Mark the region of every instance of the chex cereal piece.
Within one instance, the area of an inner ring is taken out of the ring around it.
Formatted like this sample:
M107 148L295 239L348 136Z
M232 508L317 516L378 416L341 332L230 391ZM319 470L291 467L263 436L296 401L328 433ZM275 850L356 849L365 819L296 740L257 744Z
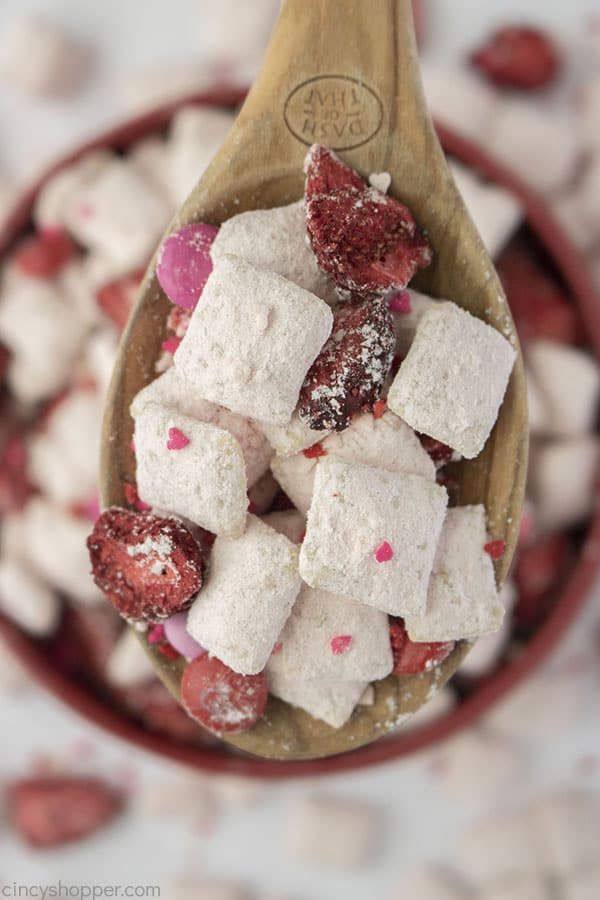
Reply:
M327 430L314 430L300 418L296 409L288 423L282 426L259 422L257 424L263 432L278 456L290 456L323 440L331 432Z
M11 619L20 627L30 634L42 638L52 635L60 622L61 603L56 593L33 573L24 564L14 560L4 558L0 559L0 611Z
M466 876L479 887L492 882L526 876L537 869L537 861L535 857L536 846L530 818L526 812L479 823L462 838L458 853L458 857Z
M28 464L28 477L51 500L68 505L88 500L96 490L98 474L98 452L102 419L102 400L94 390L73 390L58 404L44 422L43 430L34 436L29 445Z
M307 530L300 554L300 572L304 580L313 587L342 594L395 615L422 614L425 610L428 582L447 504L446 489L418 476L387 472L325 456L318 462L313 498L308 517ZM384 542L390 545L393 557L379 563L375 555Z
M96 385L101 403L104 403L112 375L118 348L118 339L113 328L105 326L96 330L86 341L84 349L84 365L86 370L92 377Z
M478 900L548 900L549 895L547 882L538 874L532 873L511 878L490 884L486 884L478 895Z
M283 534L293 543L300 543L304 535L306 528L306 521L304 516L296 509L280 511L272 512L262 517L264 522L279 533Z
M592 511L595 501L595 488L600 460L600 441L594 436L584 436L579 438L544 443L534 447L531 457L529 489L536 508L537 524L541 530L551 532L569 528L584 520Z
M330 795L299 796L289 813L288 851L292 858L307 864L343 869L354 869L368 864L376 854L378 841L383 823L380 808L362 800Z
M23 511L23 527L25 538L24 555L30 565L56 589L65 593L76 602L89 604L97 603L101 596L92 579L86 545L90 527L89 521L70 514L64 508L41 497L33 497Z
M4 33L0 55L0 73L5 80L27 94L36 97L60 97L74 92L84 81L89 60L88 52L70 36L46 19L33 14L14 19Z
M600 797L599 792L568 789L550 794L535 804L532 811L532 825L537 830L540 861L541 866L548 872L558 877L565 877L580 869L597 864L597 838L600 831Z
M549 434L560 436L570 436L582 434L592 430L595 422L600 394L600 366L587 352L557 342L542 340L529 342L527 349L527 361L530 373L546 405L548 413L547 429Z
M145 266L152 253L170 214L170 206L157 189L141 175L138 169L129 163L117 158L98 172L95 178L71 194L66 213L66 225L77 241L87 248L108 257L124 273Z
M114 155L109 151L101 149L89 152L76 162L71 163L62 168L43 185L37 195L33 212L33 219L38 229L57 229L65 227L67 210L72 196L79 190L89 183L114 159Z
M293 675L271 671L271 658L266 669L270 693L293 706L300 708L312 716L325 722L335 728L339 728L348 721L368 685L363 681L332 681L321 679L301 681Z
M300 589L301 581L298 572L298 550L287 538L275 531L255 516L249 515L244 533L238 538L218 537L212 549L210 573L201 593L191 608L188 618L188 631L196 641L232 669L243 674L254 674L263 670Z
M238 442L230 433L213 425L203 423L156 404L147 404L135 423L136 473L138 493L141 500L153 507L161 508L184 517L216 534L238 534L243 531L248 503L246 492L247 488L242 451ZM169 449L170 429L176 429L188 439L188 445L181 449Z
M433 298L412 289L407 289L410 310L406 312L397 310L392 307L392 314L394 330L396 337L396 354L402 359L406 356L416 333L417 326L427 310L439 302Z
M319 269L314 255L307 242L306 221L306 211L304 199L285 206L264 210L251 210L232 217L223 223L211 249L211 254L215 260L228 253L239 256L259 269L276 273L326 301L337 301L333 284L326 274Z
M515 195L495 184L484 182L469 168L453 160L450 165L454 180L487 250L493 259L497 256L517 229L523 217L523 212L520 204Z
M154 677L154 670L148 655L142 647L139 639L131 628L125 628L111 652L106 665L106 675L111 684L118 687L126 687L130 685L143 683Z
M600 866L596 863L590 867L570 874L567 879L562 881L560 887L563 900L597 900L598 892L598 886L600 883Z
M511 613L517 598L517 589L514 582L509 579L504 583L497 599L504 609L505 615L500 628L496 633L479 638L474 644L467 656L461 663L460 670L462 674L473 677L480 677L490 672L495 666L509 642L511 634Z
M390 411L377 419L369 412L354 417L348 428L341 432L335 432L319 443L326 455L383 469L387 471L419 475L430 480L435 480L435 468L429 456L414 433L404 422ZM293 456L275 458L271 465L272 471L283 489L302 512L308 512L312 498L315 472L319 457L301 452Z
M473 638L496 632L502 623L504 611L498 597L492 560L484 548L488 542L485 509L482 505L458 507L448 510L435 556L427 596L427 606L424 614L405 616L406 627L411 640L419 642L448 641L463 638Z
M54 284L15 275L5 286L0 296L0 338L13 353L8 372L8 383L19 399L26 403L33 403L52 396L63 388L71 376L74 362L80 351L86 325Z
M235 256L224 256L217 261L204 289L201 302L194 310L189 327L175 355L175 367L191 391L241 414L278 425L286 425L296 405L301 385L308 370L330 333L332 324L332 312L324 302L276 274L261 271Z
M254 422L219 405L203 399L195 394L178 375L178 369L171 367L139 392L133 399L130 410L133 418L137 419L148 404L157 404L204 423L213 425L232 434L239 443L245 460L247 484L250 488L267 470L273 453L265 436Z
M452 303L444 303L429 310L420 321L415 338L388 393L388 407L415 429L447 444L469 459L477 456L484 446L496 420L516 355L508 341L497 331Z
M168 150L171 191L177 207L184 202L219 148L232 125L234 114L226 110L208 106L190 105L178 111L172 121L168 138Z
M398 886L393 889L387 900L468 900L469 894L452 873L437 867L429 866L423 866L409 871L402 871L398 878Z
M269 661L269 672L281 673L290 677L296 676L301 681L313 679L370 681L382 679L392 671L393 661L389 635L388 619L385 614L345 597L309 587L304 584L277 642L277 650Z
M97 520L87 542L95 582L122 616L133 621L143 620L152 623L187 609L193 597L202 586L205 562L200 546L192 534L178 519L137 513L117 507L109 507Z

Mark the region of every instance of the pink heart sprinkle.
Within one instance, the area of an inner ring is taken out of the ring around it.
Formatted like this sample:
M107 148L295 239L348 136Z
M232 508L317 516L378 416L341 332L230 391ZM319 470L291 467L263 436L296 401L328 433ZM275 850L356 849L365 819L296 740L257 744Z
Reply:
M172 450L179 450L184 448L191 442L177 427L170 427L168 433L167 449Z
M330 643L331 649L334 655L341 655L348 649L352 641L352 635L340 635L333 638Z
M379 563L390 561L393 557L393 550L390 544L385 540L377 549L375 555L376 561Z
M165 632L164 625L158 624L150 631L147 637L149 643L152 644L158 643L165 639Z
M410 294L408 291L403 290L395 294L389 301L389 307L391 311L402 313L410 313L412 309Z
M201 223L196 223L184 227L168 236L161 247L156 270L159 283L171 301L183 309L194 310L206 282L212 270L212 262L210 248L219 229L214 226Z
M276 655L282 652L282 647L283 646L281 642L279 642L274 645L272 652L272 655Z
M169 353L174 354L178 348L181 342L181 338L180 338L175 335L174 334L161 343L161 349Z

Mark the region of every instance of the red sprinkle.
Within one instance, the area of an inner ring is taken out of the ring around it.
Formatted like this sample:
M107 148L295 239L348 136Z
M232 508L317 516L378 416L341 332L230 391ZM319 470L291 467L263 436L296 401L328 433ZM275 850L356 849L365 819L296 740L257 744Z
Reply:
M412 309L410 294L407 290L402 290L392 296L389 301L389 307L391 311L402 313L410 313Z
M327 455L327 450L323 447L321 443L315 443L315 444L303 450L304 456L309 459L321 457Z
M387 408L387 399L381 399L376 401L373 408L373 415L374 419L378 419L383 416Z
M167 643L163 643L158 645L156 649L160 653L166 657L174 660L179 658L180 655L176 649L171 645Z
M181 450L190 444L190 440L176 427L171 427L168 432L167 449L172 450Z
M257 508L256 504L252 501L251 501L248 506L248 513L253 514L257 513Z
M178 348L181 342L181 338L175 335L171 336L161 343L161 349L169 353L174 354Z
M505 551L506 543L503 539L492 541L484 545L484 551L495 561L501 559Z
M351 635L340 635L332 638L330 644L333 655L341 655L348 649L353 639Z
M306 531L303 531L300 536L299 539L299 543L303 543L304 540L306 535Z
M281 642L277 642L274 646L272 651L272 655L276 655L282 652L282 647L283 646Z
M375 553L376 562L380 563L390 561L393 557L393 550L390 544L385 540L377 549Z
M149 633L147 639L150 644L160 643L160 642L165 640L165 632L164 625L158 623Z
M152 507L140 499L135 485L129 482L125 482L123 487L125 498L127 503L135 507L139 511L149 511Z

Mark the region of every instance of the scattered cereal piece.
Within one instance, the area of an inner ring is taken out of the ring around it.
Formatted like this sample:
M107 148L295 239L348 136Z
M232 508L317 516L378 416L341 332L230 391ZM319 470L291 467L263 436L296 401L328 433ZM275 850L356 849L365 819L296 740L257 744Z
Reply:
M267 682L264 673L242 675L229 668L218 659L204 655L194 659L184 670L181 683L182 701L187 712L207 728L218 733L225 732L237 732L249 729L262 717L266 705L268 694Z
M308 864L341 869L355 869L367 865L376 854L378 841L382 825L381 810L377 807L361 800L355 800L348 798L322 795L318 796L302 796L297 799L288 819L290 824L288 836L289 853L295 860Z
M110 654L106 666L106 675L110 683L117 687L126 687L132 684L144 684L155 677L154 669L148 655L143 648L133 629L127 627L121 634Z
M262 671L278 638L302 584L298 572L298 549L286 538L250 514L245 532L238 538L218 537L212 549L210 574L204 587L188 616L188 630L191 636L234 670L244 674L254 674Z
M289 422L282 426L276 426L261 422L257 423L276 452L278 456L290 456L319 442L330 434L328 430L315 431L299 417L298 411L295 410Z
M521 204L514 194L496 184L484 181L471 169L452 159L450 167L454 180L490 256L495 259L518 228L523 219L524 214Z
M300 552L300 574L313 587L347 595L361 602L393 614L422 614L425 608L428 582L447 503L447 496L444 489L423 478L413 475L389 472L358 464L353 464L327 456L318 462L312 504L309 512L306 536ZM374 552L384 534L394 549L394 558L386 565L377 564Z
M202 302L194 310L189 327L175 356L175 367L191 390L214 402L223 404L235 412L278 425L285 425L292 415L304 377L331 331L332 315L327 305L311 294L275 274L259 271L244 261L231 255L218 259L203 292Z
M495 423L515 359L515 352L507 340L493 328L451 303L443 303L428 310L419 323L414 341L388 393L388 407L415 429L447 444L471 460L480 453Z
M577 871L597 864L597 837L600 827L600 801L597 792L566 789L552 793L534 805L532 813L533 823L539 834L539 851L541 858L541 866L548 872L556 877L565 877Z
M583 521L592 511L595 501L597 476L600 459L600 442L596 436L584 436L579 438L542 443L533 447L529 472L529 490L536 507L537 525L542 531L551 532L567 529Z
M234 120L234 111L206 105L192 104L181 109L174 115L170 128L168 140L168 164L171 195L174 199L173 209L178 208L186 199L224 140Z
M127 619L134 620L156 621L186 609L202 585L205 562L197 541L181 522L173 518L137 514L113 506L102 514L87 542L95 582L119 612Z
M164 241L159 252L156 270L159 283L171 301L186 310L194 310L212 269L211 246L218 232L217 226L201 223L195 223L183 227L169 235Z
M368 682L360 681L331 681L322 679L305 681L300 681L295 674L291 675L272 670L273 656L267 665L266 671L270 693L284 701L305 711L315 718L323 721L335 728L339 728L348 721L365 690Z
M61 603L56 593L42 581L21 562L3 557L0 561L0 610L29 634L41 638L48 637L56 631L61 616Z
M476 637L498 631L505 613L498 600L492 560L483 548L487 541L485 507L479 505L458 507L448 510L436 552L427 595L427 605L425 613L405 616L406 629L411 640L418 642L434 642Z

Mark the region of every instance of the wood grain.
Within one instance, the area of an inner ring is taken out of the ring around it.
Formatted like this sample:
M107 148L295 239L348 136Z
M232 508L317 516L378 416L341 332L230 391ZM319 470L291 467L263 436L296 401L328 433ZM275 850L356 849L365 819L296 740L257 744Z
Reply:
M316 141L335 147L343 159L364 175L387 170L392 175L391 193L410 207L420 225L427 230L434 250L434 264L420 275L414 286L436 297L450 299L500 330L518 347L515 331L499 280L452 179L426 109L421 88L409 0L285 0L260 73L232 129L215 159L171 224L168 232L195 220L219 224L237 212L285 204L303 196L302 164L309 143ZM272 697L263 720L249 732L224 738L239 749L270 758L304 759L349 751L380 737L407 713L416 711L455 671L469 648L463 641L439 669L421 676L390 677L377 684L375 705L358 708L347 725L337 730ZM151 262L136 306L122 341L106 408L101 465L102 505L125 505L123 482L135 480L134 461L128 446L133 431L128 409L134 394L153 378L169 304L157 282ZM520 354L495 428L480 458L457 466L461 503L484 502L493 539L504 538L507 552L495 568L499 585L505 578L516 543L524 491L527 459L527 412L523 366ZM159 655L144 642L157 671L169 689L177 697L182 666Z

